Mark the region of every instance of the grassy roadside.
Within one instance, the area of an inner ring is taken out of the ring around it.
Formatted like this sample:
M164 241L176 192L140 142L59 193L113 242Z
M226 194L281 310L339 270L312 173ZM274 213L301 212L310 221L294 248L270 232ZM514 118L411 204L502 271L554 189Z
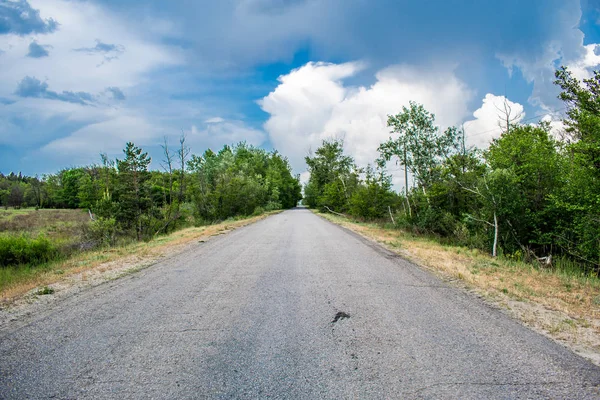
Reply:
M31 268L23 267L18 269L0 268L0 305L8 305L32 291L39 294L50 294L54 292L54 288L67 286L77 281L89 281L96 280L101 275L104 280L113 279L152 264L156 260L161 257L178 251L188 244L194 241L202 241L212 236L223 234L240 227L253 223L280 211L275 211L252 217L227 220L221 223L207 226L186 228L165 236L160 236L150 242L138 242L123 246L89 251L76 254L63 261L50 262L44 265Z
M570 270L540 269L525 263L501 258L495 259L482 252L462 247L442 245L434 240L417 236L395 229L387 229L377 224L356 222L337 215L316 213L322 217L379 243L410 260L429 269L446 279L458 280L482 296L509 311L528 325L543 333L568 345L600 364L600 278Z

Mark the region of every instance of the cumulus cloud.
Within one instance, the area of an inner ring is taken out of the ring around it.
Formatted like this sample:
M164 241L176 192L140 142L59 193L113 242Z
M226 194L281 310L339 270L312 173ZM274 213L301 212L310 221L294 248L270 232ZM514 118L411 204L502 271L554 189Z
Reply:
M107 88L106 89L106 93L107 92L112 96L113 100L122 101L126 99L126 97L122 90L117 87L109 87Z
M27 56L33 58L41 58L49 56L49 53L47 49L53 47L49 45L41 45L36 42L36 41L32 41L29 46L29 50Z
M16 95L26 98L43 98L52 100L56 100L83 105L89 105L94 102L94 96L86 92L78 92L64 91L60 93L54 91L48 90L48 85L46 82L42 82L35 77L25 76L19 83L15 92Z
M554 115L547 114L540 119L540 121L546 122L550 124L550 132L553 137L557 140L564 141L562 140L570 139L565 129L566 127L562 119L558 118Z
M563 5L544 23L552 28L548 30L546 36L542 38L541 46L526 48L518 48L511 51L504 51L496 54L511 74L514 68L519 68L526 80L533 85L533 90L528 102L549 112L553 112L560 108L561 104L557 97L559 90L554 84L554 73L559 66L566 65L573 71L574 75L581 79L589 77L592 69L597 68L600 63L600 58L596 53L598 44L584 45L584 33L578 28L582 14L580 1L563 1Z
M344 80L357 74L363 67L358 63L334 64L320 63L309 63L279 78L279 86L258 103L270 116L264 126L274 146L288 156L296 172L305 170L304 158L310 149L315 150L323 139L334 137L343 138L346 151L353 156L361 166L376 160L378 145L390 137L387 121L388 115L397 113L412 100L422 104L430 111L436 114L436 122L443 127L457 124L468 115L467 105L473 94L450 70L432 70L405 65L392 66L377 73L375 83L367 87L355 87L345 84Z
M600 44L590 44L585 46L584 47L585 51L584 55L580 58L571 62L567 66L574 76L581 80L591 78L593 69L597 69L600 64Z
M518 123L522 121L525 116L523 105L511 101L504 96L498 96L488 93L483 99L481 107L476 110L473 114L474 119L464 122L466 145L475 147L481 149L487 148L493 139L498 138L501 134L506 123L506 114L509 114L512 123Z
M53 18L41 19L39 10L33 9L27 0L0 0L0 34L14 34L22 36L34 33L39 34L44 34L53 32L57 29L59 24Z

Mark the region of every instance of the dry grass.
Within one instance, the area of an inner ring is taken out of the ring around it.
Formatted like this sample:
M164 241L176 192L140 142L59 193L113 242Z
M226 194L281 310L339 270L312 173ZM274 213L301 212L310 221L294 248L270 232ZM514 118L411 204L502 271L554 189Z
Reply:
M554 338L567 342L575 347L580 346L586 347L584 353L595 361L600 363L600 279L583 273L540 269L525 263L502 259L495 259L482 252L461 247L443 245L431 239L419 237L399 230L383 228L376 224L353 222L345 218L329 214L319 215L379 243L418 264L424 266L445 278L458 279L491 301L510 311L529 325Z
M40 234L44 235L56 243L68 243L79 240L84 228L89 223L90 219L87 212L81 210L57 209L9 209L7 210L0 210L0 232L13 233L27 233L33 236Z
M113 279L152 264L159 258L179 251L191 242L205 240L211 236L223 234L240 227L250 224L277 212L272 212L260 216L236 220L229 220L222 223L208 226L187 228L168 235L159 237L149 242L137 242L124 246L79 253L64 261L52 263L42 268L31 268L28 273L19 275L17 280L2 288L0 292L0 304L5 306L11 304L16 300L41 287L62 287L72 284L76 281L84 281Z

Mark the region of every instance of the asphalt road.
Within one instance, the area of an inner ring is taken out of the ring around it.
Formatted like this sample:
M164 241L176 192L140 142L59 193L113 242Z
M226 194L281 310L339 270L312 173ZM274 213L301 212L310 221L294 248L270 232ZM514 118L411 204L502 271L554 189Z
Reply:
M92 289L59 302L46 314L34 316L26 325L0 332L0 398L64 399L141 398L171 399L186 398L287 398L291 399L448 398L473 399L548 398L600 398L600 369L557 344L533 332L471 295L449 286L419 268L346 231L302 209L291 210L211 240L135 274Z

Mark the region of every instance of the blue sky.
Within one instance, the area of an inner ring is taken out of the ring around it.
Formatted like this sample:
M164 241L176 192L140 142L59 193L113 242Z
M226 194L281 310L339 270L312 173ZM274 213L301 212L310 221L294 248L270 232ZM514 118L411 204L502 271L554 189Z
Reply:
M550 119L558 132L562 110L552 80L555 67L567 64L579 78L587 77L600 63L600 2L596 0L506 0L500 3L475 0L429 0L420 2L395 0L233 0L212 1L32 0L0 0L0 172L19 171L28 174L44 174L68 166L98 162L101 151L117 158L126 141L132 141L150 151L157 168L164 136L174 144L183 130L194 153L242 140L267 148L275 147L288 157L297 173L305 172L303 157L326 137L343 137L348 151L363 165L375 159L377 145L387 138L386 115L397 112L412 99L422 103L437 115L440 126L465 124L470 145L484 147L500 133L496 108L505 102L527 122L541 118Z

